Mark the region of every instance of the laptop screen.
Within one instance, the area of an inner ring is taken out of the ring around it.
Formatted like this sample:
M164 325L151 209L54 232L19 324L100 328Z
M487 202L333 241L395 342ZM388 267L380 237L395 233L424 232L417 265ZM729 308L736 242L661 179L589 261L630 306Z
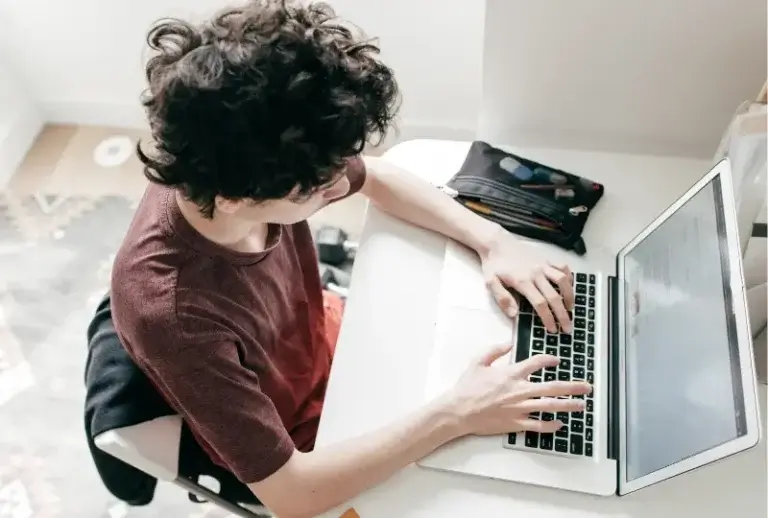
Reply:
M723 209L720 203L720 177L716 177L629 252L624 265L626 293L625 322L626 342L626 481L635 480L744 435L747 431L734 316L731 309L730 270Z

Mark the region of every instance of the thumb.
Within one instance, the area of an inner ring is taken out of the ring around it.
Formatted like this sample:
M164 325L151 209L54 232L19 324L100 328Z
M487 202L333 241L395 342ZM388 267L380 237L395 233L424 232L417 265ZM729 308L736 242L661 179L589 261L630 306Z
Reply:
M489 366L495 361L511 351L512 347L511 343L507 344L500 344L493 347L488 350L479 357L476 361L477 365L484 366Z

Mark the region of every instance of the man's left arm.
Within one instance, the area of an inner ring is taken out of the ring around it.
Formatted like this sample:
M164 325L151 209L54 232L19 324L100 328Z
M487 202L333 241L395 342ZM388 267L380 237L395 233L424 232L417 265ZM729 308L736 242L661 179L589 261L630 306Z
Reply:
M461 243L477 252L481 262L486 283L500 307L511 316L516 316L518 305L506 287L513 288L529 300L551 332L556 332L558 325L565 331L570 331L570 321L567 308L572 308L574 297L571 282L571 274L567 266L548 263L527 243L506 231L499 225L483 218L458 203L433 185L381 158L375 157L364 157L367 172L360 192L366 196L380 209L407 222L441 234ZM559 293L554 289L553 284L559 288Z
M385 212L418 226L444 235L474 250L482 258L488 254L492 243L503 230L500 226L479 216L455 201L439 189L420 178L378 157L365 157L366 173L365 182L359 191L370 199L372 203Z

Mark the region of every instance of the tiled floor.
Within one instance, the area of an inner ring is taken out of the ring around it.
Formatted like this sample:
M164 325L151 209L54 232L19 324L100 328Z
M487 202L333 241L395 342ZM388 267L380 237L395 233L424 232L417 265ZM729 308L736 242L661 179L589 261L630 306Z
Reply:
M85 331L96 304L107 288L112 258L146 184L140 164L132 149L136 139L148 136L139 132L93 127L49 126L41 133L22 165L5 186L0 186L0 518L153 518L168 517L223 518L231 515L213 506L192 504L181 489L165 484L159 485L151 506L131 509L111 496L100 482L89 455L83 430L83 372L86 350ZM358 195L332 206L311 218L314 225L332 224L343 227L353 238L360 233L366 204Z

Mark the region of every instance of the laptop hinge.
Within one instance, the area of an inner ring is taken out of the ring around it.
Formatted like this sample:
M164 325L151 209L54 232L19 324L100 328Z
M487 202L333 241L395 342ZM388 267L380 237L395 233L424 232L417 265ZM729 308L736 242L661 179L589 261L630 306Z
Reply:
M619 337L618 314L618 281L616 277L610 275L608 279L608 363L608 424L607 457L615 461L618 457L619 433L619 360L618 347L620 342Z

